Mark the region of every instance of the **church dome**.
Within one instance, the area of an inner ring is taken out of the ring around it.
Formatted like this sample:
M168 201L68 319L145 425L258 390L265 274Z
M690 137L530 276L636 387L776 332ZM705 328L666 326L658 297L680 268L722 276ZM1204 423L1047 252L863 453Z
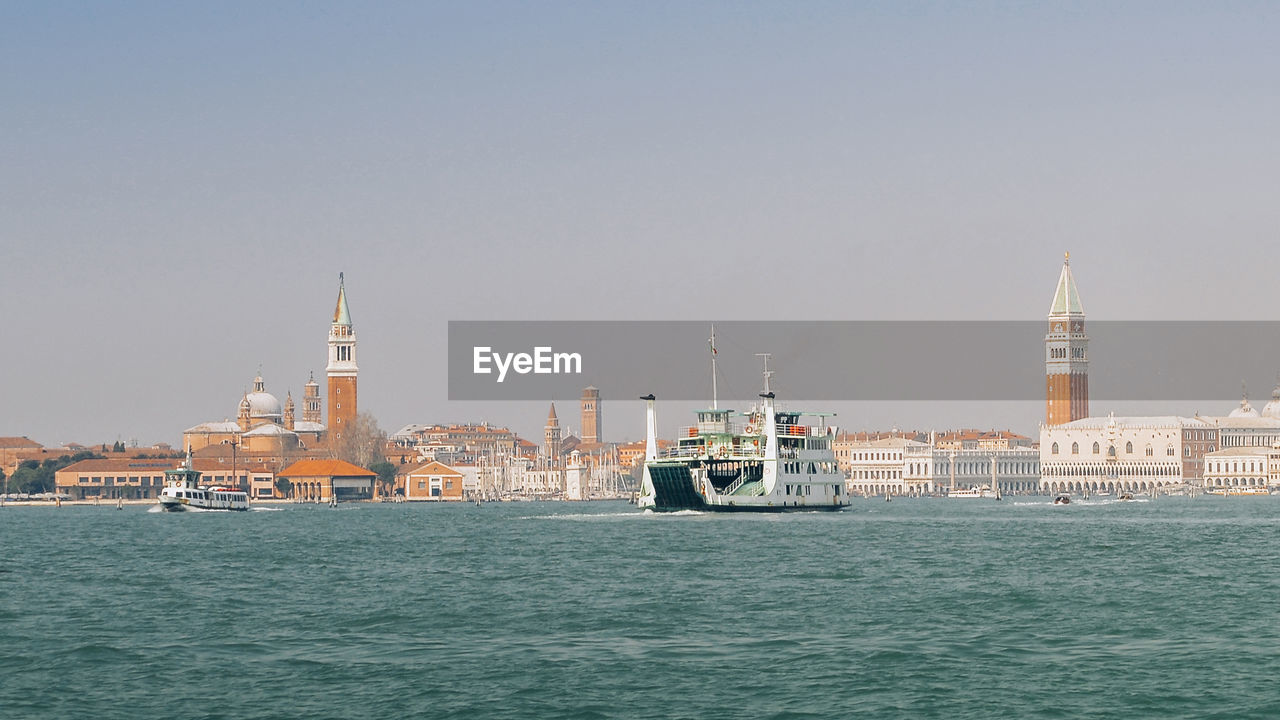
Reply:
M247 404L250 418L278 421L282 418L283 414L282 406L279 399L265 390L265 384L261 376L254 378L254 391L245 395L241 405Z
M1263 407L1262 416L1272 418L1280 418L1280 384L1272 391L1272 399Z
M1259 413L1250 405L1247 400L1242 400L1241 405L1229 413L1228 417L1235 418L1254 418L1259 417ZM1265 407L1270 408L1275 403L1270 403Z

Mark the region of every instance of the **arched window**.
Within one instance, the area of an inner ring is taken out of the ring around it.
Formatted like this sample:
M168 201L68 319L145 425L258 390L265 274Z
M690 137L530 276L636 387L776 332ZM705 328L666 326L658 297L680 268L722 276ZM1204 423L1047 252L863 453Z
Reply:
M1131 441L1126 443L1126 453L1128 454L1132 454L1133 452L1133 445Z
M1078 454L1079 452L1079 447L1077 442L1073 442L1072 444L1072 448L1071 450L1072 454Z
M1095 455L1100 453L1100 447L1099 443L1095 441L1092 447L1092 451Z
M1059 446L1057 442L1054 442L1051 447L1051 454L1055 455L1059 454Z
M1175 456L1175 450L1173 445L1167 445L1166 450L1166 456ZM1189 454L1189 447L1188 449L1188 456Z
M1148 458L1153 456L1153 447L1148 444L1145 449L1145 454Z

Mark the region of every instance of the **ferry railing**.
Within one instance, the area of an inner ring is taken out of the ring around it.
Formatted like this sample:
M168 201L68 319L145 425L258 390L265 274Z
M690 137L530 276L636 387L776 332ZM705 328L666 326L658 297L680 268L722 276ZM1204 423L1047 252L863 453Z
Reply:
M744 474L719 493L721 495L731 495L743 485L746 480L746 475Z
M728 434L739 435L763 435L763 430L756 425L744 423L732 423L708 422L694 425L682 426L678 429L677 438L691 438L703 435Z
M758 447L747 445L733 447L726 445L712 451L709 456L713 459L754 459L764 457L764 446ZM671 459L696 458L708 456L708 449L702 445L667 448L658 453L658 459Z

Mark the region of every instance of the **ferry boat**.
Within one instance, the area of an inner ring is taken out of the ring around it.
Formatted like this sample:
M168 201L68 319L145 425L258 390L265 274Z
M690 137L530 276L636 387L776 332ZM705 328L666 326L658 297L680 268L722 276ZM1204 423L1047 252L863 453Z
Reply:
M165 471L165 486L162 490L158 500L162 510L173 512L193 510L248 510L248 495L243 491L235 488L198 486L201 473L192 468L190 451L180 468Z
M993 490L987 486L962 489L953 489L949 491L946 497L950 498L969 499L1002 499L998 491Z
M836 428L825 421L834 414L779 410L769 383L766 355L765 392L760 394L760 402L743 415L744 422L734 422L735 411L717 408L713 381L712 409L696 411L697 424L680 429L676 444L662 452L658 452L654 395L641 397L647 404L647 434L644 470L637 507L662 512L687 510L725 512L768 512L840 510L850 505L843 473L839 470L832 446ZM811 424L805 424L804 418L812 418Z
M1270 495L1269 489L1265 487L1251 486L1244 486L1240 487L1231 487L1213 488L1206 490L1206 493L1211 495L1232 496L1265 496Z

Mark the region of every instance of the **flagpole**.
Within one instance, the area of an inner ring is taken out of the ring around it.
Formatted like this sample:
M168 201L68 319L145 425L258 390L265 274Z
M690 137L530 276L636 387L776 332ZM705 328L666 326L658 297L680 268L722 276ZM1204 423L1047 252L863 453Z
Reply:
M717 351L715 345L715 333L714 324L711 327L711 336L709 340L710 345L711 357L712 387L712 410L718 410L718 399L716 369Z

